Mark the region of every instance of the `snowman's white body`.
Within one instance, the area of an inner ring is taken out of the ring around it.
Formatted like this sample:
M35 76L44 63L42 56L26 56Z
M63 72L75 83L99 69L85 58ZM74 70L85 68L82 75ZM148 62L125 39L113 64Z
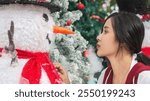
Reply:
M7 35L9 28L10 30L10 24L12 20L14 23L14 40L15 48L18 49L27 51L32 52L48 52L50 48L50 46L48 41L46 38L47 34L48 34L51 41L53 42L55 36L53 32L52 28L54 24L53 20L48 9L40 6L28 5L14 4L10 4L12 5L6 5L0 6L0 48L3 48L9 44L8 33ZM11 67L10 63L11 61L11 57L7 54L3 54L1 53L2 56L0 58L0 83L19 83L19 81L21 74L22 70L28 59L18 59L18 62L16 66L15 67ZM41 78L40 83L50 83L46 74L44 70L42 70L42 74ZM45 21L44 17L43 19L43 14L47 14L49 19L48 21Z

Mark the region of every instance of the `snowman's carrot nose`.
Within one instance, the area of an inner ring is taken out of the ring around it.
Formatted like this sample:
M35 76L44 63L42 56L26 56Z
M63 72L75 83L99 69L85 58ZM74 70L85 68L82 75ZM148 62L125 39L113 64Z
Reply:
M57 26L53 26L53 32L57 34L57 33L64 34L74 34L74 32L66 28Z

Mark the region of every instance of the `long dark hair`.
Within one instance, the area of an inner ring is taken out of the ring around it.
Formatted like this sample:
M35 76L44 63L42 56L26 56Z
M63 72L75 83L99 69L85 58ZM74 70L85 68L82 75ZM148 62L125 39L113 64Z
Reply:
M107 17L106 21L110 18L112 22L112 26L114 30L116 38L116 39L119 43L119 47L118 52L119 52L121 45L121 44L125 44L126 47L125 47L130 53L132 56L134 53L138 54L137 57L138 62L141 62L146 65L150 65L150 58L146 56L142 53L141 52L142 43L144 38L144 32L145 34L144 26L142 22L135 14L126 12L121 12L117 13L114 13Z

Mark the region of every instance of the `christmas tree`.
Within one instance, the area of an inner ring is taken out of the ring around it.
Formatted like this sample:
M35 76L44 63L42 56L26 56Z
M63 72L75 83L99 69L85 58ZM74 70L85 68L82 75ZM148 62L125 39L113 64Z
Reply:
M84 39L80 33L73 24L76 22L79 22L80 19L83 14L80 10L76 9L77 10L72 10L68 9L72 6L72 3L77 4L78 4L78 0L50 0L55 4L60 4L58 5L62 7L62 10L59 12L53 13L52 15L55 21L56 25L67 27L68 29L73 30L75 34L71 35L63 35L57 34L55 39L55 43L56 45L52 51L50 51L50 55L53 62L57 62L61 63L63 67L67 70L72 84L73 83L87 83L88 80L90 75L91 75L91 68L92 70L92 71L101 70L101 67L100 62L99 64L97 60L98 65L93 68L92 63L91 64L89 57L88 59L88 54L89 42ZM93 69L96 68L98 69ZM94 61L93 59L92 61ZM77 5L76 6L77 8Z

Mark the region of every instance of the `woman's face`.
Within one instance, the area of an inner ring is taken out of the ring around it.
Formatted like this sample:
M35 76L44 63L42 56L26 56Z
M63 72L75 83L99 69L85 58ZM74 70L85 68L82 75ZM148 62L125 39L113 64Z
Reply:
M97 50L97 55L101 57L105 57L103 56L107 57L111 56L116 55L116 54L118 50L119 44L116 39L115 36L115 35L112 25L111 19L109 18L104 25L103 30L103 32L97 36L97 48L96 46Z

